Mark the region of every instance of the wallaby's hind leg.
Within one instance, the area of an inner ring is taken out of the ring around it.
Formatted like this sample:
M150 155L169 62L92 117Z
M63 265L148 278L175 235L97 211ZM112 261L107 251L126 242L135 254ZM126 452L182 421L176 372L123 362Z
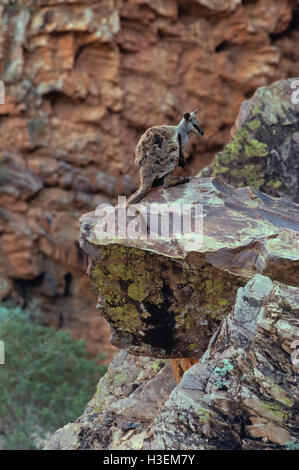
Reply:
M174 177L172 172L171 172L167 174L164 179L163 188L166 188L180 184L182 184L190 181L190 178L178 176Z
M137 203L143 198L149 188L149 187L144 186L146 187L140 187L136 193L135 193L128 199L127 204L129 205Z
M140 172L140 186L138 190L128 199L127 204L130 205L139 202L144 196L152 185L155 179L155 175L148 176L144 176L142 172Z

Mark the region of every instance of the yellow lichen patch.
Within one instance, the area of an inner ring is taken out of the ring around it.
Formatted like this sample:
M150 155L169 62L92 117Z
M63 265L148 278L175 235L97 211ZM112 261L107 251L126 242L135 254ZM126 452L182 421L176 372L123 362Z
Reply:
M164 256L142 250L116 245L102 247L101 261L93 265L91 269L91 276L95 289L104 299L100 310L116 331L121 332L122 341L126 332L130 335L125 339L130 344L139 345L145 342L164 351L174 344L178 344L178 338L187 333L189 339L185 341L184 354L188 357L194 352L199 355L198 343L203 348L208 340L211 332L230 311L234 298L235 293L240 284L238 277L223 272L209 264L200 256L192 255L192 259L187 259L184 263Z
M255 131L259 129L261 125L261 120L257 117L247 122L236 132L231 141L224 149L223 151L216 156L214 167L214 175L228 175L230 179L236 186L240 187L248 185L260 189L264 183L264 170L265 164L263 160L259 164L256 159L262 159L268 156L268 145L256 138Z
M137 281L129 285L128 290L128 296L132 298L132 299L140 302L144 300L147 296L149 292L147 287L144 285L142 281L138 280Z
M124 304L123 306L111 307L107 307L107 313L113 326L117 328L122 331L132 332L132 333L139 329L142 329L144 326L139 313L134 305L130 304Z

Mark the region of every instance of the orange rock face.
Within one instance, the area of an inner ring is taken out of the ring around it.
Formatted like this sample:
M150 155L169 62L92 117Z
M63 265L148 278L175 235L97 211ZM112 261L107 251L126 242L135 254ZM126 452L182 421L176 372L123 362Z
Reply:
M92 352L102 349L107 342L107 330L95 309L96 297L89 289L85 271L87 262L78 245L78 215L93 209L100 202L115 199L118 194L131 194L138 184L138 170L134 164L134 150L140 136L146 128L156 124L177 123L183 112L198 108L199 119L205 132L203 139L192 138L187 151L190 156L189 162L181 173L194 175L211 160L227 141L241 102L253 94L256 88L288 76L295 76L298 69L298 18L294 1L258 0L106 0L102 1L44 0L28 0L0 6L0 77L5 85L5 104L0 105L0 251L4 298L13 298L27 305L34 297L41 300L48 322L56 326L71 328L75 335L86 339ZM103 336L99 335L101 321Z

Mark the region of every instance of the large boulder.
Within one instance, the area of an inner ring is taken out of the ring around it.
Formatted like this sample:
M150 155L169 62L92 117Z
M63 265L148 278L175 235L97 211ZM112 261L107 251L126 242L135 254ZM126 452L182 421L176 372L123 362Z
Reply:
M274 196L285 197L299 203L299 114L298 97L299 79L290 79L277 82L270 86L259 88L251 99L242 104L232 139L221 152L216 155L214 165L214 175L221 175L225 180L238 187L249 185Z
M231 311L237 289L257 273L268 275L271 279L299 286L299 207L295 204L270 197L254 189L248 188L236 189L220 180L192 178L189 183L164 190L156 189L144 198L142 206L138 206L140 211L154 207L162 213L166 206L172 208L175 218L185 204L202 207L203 223L203 240L198 232L193 240L188 233L177 237L159 235L158 231L147 237L148 226L144 226L144 232L138 239L127 234L118 239L112 232L99 232L105 213L96 211L81 217L81 246L90 259L90 274L94 288L99 295L99 308L111 326L113 332L112 343L126 349L133 354L164 358L200 357L207 347L210 338L222 319ZM118 219L120 209L116 207L109 214L110 222ZM134 209L131 216L127 216L127 232L136 218ZM195 216L199 229L202 221L201 212L197 211ZM139 211L140 228L145 220Z

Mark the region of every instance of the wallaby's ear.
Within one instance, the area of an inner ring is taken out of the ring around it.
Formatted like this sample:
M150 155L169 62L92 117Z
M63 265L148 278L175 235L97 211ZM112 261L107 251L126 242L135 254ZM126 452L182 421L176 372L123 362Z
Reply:
M187 121L189 121L191 116L190 113L185 113L184 115L184 119Z
M195 117L198 111L196 108L193 112L192 110L191 116L194 117Z

